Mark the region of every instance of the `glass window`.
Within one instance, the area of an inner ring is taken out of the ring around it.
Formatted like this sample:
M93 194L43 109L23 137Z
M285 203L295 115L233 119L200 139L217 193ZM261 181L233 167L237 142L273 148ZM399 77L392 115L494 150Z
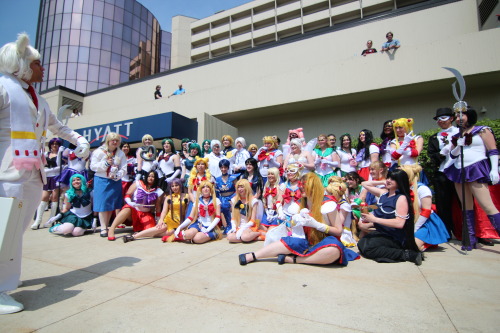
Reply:
M101 54L100 65L101 67L105 67L109 68L110 66L111 54L112 53L107 51L101 50Z
M77 64L75 63L68 63L67 68L66 79L68 80L72 80L76 79L77 68Z
M120 83L127 82L129 81L129 74L124 72L120 72Z
M92 22L92 31L102 32L103 17L94 16Z
M62 14L56 14L54 18L54 30L60 30L62 27Z
M91 30L92 26L92 17L91 15L83 14L82 16L82 20L81 29L86 30Z
M74 1L73 8L73 12L76 13L82 13L83 7L83 0L72 0Z
M125 0L125 10L129 12L133 12L134 3L133 0Z
M73 13L72 16L71 29L80 29L81 27L81 22L82 16L81 14Z
M89 59L89 63L95 65L99 65L100 63L100 50L96 48L91 48L90 51ZM97 82L97 79L96 80Z
M88 66L87 64L80 64L82 63L78 64L77 76L77 80L87 80Z
M113 32L112 34L113 36L121 38L123 33L123 25L120 23L114 22L113 27Z
M90 49L87 47L79 47L78 62L87 64L89 61L89 55Z
M76 84L75 90L79 92L86 93L87 91L87 82L85 81L77 81Z
M62 29L70 29L71 25L71 14L63 14Z
M59 45L60 39L60 35L61 31L60 30L56 30L53 32L52 45Z
M120 52L122 48L122 42L120 38L117 38L113 37L112 40L112 46L111 50L115 52Z
M120 61L121 57L120 55L116 53L112 53L111 58L111 68L114 69L119 70L120 68Z
M68 53L68 62L77 62L78 58L78 50L79 50L78 46L69 46Z
M139 17L134 15L133 17L132 28L137 31L139 31L140 27L140 21Z
M64 13L72 13L73 5L73 0L65 0L64 3Z
M141 6L141 10L140 14L141 20L146 21L147 21L148 17L148 11L145 7Z
M139 47L139 35L138 31L133 30L132 33L132 40L131 44L135 47Z
M94 65L89 65L88 70L88 79L89 81L98 82L99 72L99 67Z
M123 40L130 43L132 38L132 29L130 27L124 26L123 28L123 32L122 36Z
M90 41L91 33L90 31L82 30L80 34L80 46L90 47Z
M94 91L98 89L98 83L96 82L87 82L87 91L86 89L85 93L89 91Z
M59 62L67 62L68 56L68 46L60 46L59 51Z
M94 1L94 8L93 12L94 16L98 16L101 17L103 16L104 8L104 3L99 1Z
M52 34L47 34L46 37L46 45L50 46L51 44L52 46Z
M113 31L113 21L108 19L104 19L103 24L103 33L110 35L112 35Z
M112 37L108 35L102 35L101 49L108 51L111 51L112 44Z
M133 21L133 16L131 12L125 11L123 22L125 26L132 27Z
M109 84L110 70L109 68L105 68L101 67L99 73L99 82L102 83Z
M85 0L83 6L83 13L86 14L92 14L93 12L93 5L94 1L92 0Z
M80 30L71 30L70 33L70 45L79 45L80 34Z
M49 16L48 20L47 31L49 32L53 30L54 20L54 16L52 15L50 16Z
M73 90L76 90L76 81L74 80L66 80L66 87Z
M128 74L128 73L130 65L130 58L121 56L121 69L127 71L127 76Z
M125 1L123 0L115 0L115 6L120 8L124 8L125 4L124 5Z
M56 63L58 62L58 57L59 47L53 47L51 51L51 53L50 62L55 64ZM55 75L54 76L55 78Z
M101 34L97 32L92 32L91 35L91 47L98 49L102 48L101 47Z
M114 6L111 4L105 3L104 6L104 17L108 19L112 20L114 16Z
M48 71L48 79L51 80L55 80L57 72L57 64L55 63L50 63Z
M61 30L60 44L63 45L69 45L69 42L70 30L65 29L67 30Z
M142 7L140 3L136 1L134 1L134 8L132 12L136 15L140 15L141 10L141 6Z
M130 43L126 42L122 42L122 47L121 54L126 57L129 58L130 58L130 47L131 47Z
M66 86L66 81L63 77L63 79L60 79L56 80L56 86Z
M64 0L58 0L56 6L56 8L55 12L58 13L62 13L64 8Z
M57 73L57 77L55 77L59 80L64 80L66 77L66 71L67 63L65 62L59 62L58 65Z
M109 81L111 85L115 85L120 83L120 71L118 70L113 70L113 68L110 72L110 81Z
M114 17L114 21L122 23L123 22L124 14L124 9L115 7Z
M54 1L52 1L50 2L49 15L54 15L55 13L56 6L56 2Z

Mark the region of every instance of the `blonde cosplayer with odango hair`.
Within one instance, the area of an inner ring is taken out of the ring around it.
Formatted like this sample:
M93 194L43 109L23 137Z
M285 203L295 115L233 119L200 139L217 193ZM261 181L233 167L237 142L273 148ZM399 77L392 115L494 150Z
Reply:
M31 46L28 35L24 33L18 35L17 41L4 45L0 50L0 82L0 150L0 199L11 205L13 197L22 202L19 216L25 217L21 219L11 219L7 222L7 230L17 230L17 232L5 234L0 243L9 241L15 251L9 260L0 261L0 314L8 314L23 310L23 306L6 293L16 289L20 280L22 253L22 244L23 234L29 225L42 198L42 186L46 183L45 162L42 158L46 139L47 129L55 135L76 145L75 156L82 158L87 158L89 151L89 145L86 139L59 122L56 117L51 111L48 104L43 97L39 96L32 85L43 81L44 69L41 64L39 52ZM8 212L4 212L4 216L9 216Z

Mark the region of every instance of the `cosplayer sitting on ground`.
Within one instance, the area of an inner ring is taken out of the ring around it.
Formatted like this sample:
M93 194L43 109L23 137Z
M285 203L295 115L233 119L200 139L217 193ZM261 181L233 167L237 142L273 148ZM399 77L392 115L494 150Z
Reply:
M358 225L359 229L366 235L359 240L358 244L358 248L363 256L368 259L372 259L378 262L391 263L406 261L410 261L420 266L422 262L422 255L415 242L414 233L414 213L411 203L409 179L406 173L399 168L388 173L385 190L375 186L381 182L373 181L366 181L362 183L363 187L376 196L380 197L377 203L378 208L371 213L363 213Z
M250 242L256 240L265 240L265 231L261 229L260 224L256 219L258 200L253 198L250 183L245 179L240 179L236 184L236 196L231 201L232 207L232 217L231 224L232 228L227 236L228 241L232 243L241 242Z
M420 250L423 251L432 246L447 242L450 237L442 220L432 209L432 191L425 185L418 182L420 173L422 169L420 165L416 164L412 165L404 165L399 168L406 172L409 178L411 189L414 193L413 200L413 207L415 214L415 224L414 229L415 237L415 241Z
M162 211L157 225L144 230L132 235L128 235L122 238L125 243L131 241L142 238L153 237L162 237L162 242L172 242L174 239L174 230L179 227L180 223L184 220L188 202L187 194L182 193L182 179L176 178L169 183L169 194L165 198Z
M47 221L44 226L47 226L57 221L60 222L49 229L50 233L65 235L71 235L76 237L84 235L85 231L93 227L95 228L96 220L93 216L92 205L92 201L93 197L92 192L86 185L87 182L84 176L75 173L70 179L70 188L66 191L65 196L64 204L61 212Z
M357 254L351 250L346 248L338 239L342 232L342 226L341 215L333 212L322 215L321 210L323 199L324 188L319 177L313 173L308 173L302 178L301 182L303 197L301 203L302 211L298 214L294 215L293 220L294 225L292 231L294 236L288 237L282 237L281 240L270 244L262 248L254 253L240 254L239 259L240 265L245 265L250 262L265 258L278 257L278 264L289 263L297 263L326 265L335 263L346 266L348 261L360 258Z
M220 221L220 209L221 205L219 199L216 198L214 186L212 182L204 180L198 186L195 203L188 218L175 230L175 241L188 241L192 243L199 244L205 243L211 240L217 240L222 238L222 232L219 228L218 225Z
M146 174L142 174L142 178L131 185L125 197L126 204L115 218L111 226L108 231L108 240L113 241L116 239L114 233L116 227L128 220L131 220L134 232L138 232L144 230L154 227L156 224L154 212L156 211L158 217L160 214L160 198L163 192L158 186L158 176L155 171L151 171Z

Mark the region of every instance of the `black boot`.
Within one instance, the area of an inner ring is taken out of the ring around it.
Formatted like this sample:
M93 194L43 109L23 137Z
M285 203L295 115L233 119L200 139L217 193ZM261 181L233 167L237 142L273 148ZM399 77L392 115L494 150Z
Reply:
M404 250L403 256L403 260L405 261L409 261L415 263L415 265L420 266L422 263L422 253L419 251L408 250Z

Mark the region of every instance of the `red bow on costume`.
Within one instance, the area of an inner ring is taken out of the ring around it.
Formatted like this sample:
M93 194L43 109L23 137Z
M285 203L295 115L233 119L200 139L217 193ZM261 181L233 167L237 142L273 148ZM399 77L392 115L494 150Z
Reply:
M276 188L272 188L272 189L268 187L265 190L264 197L266 197L267 198L270 194L273 198L274 197L277 195L277 190Z
M198 184L199 186L201 182L207 180L207 179L204 175L200 180L197 176L192 182L193 186L193 190L196 191L197 191Z
M171 158L169 157L173 154L165 154L163 155L163 159L165 162L169 162L167 161Z
M70 160L73 160L77 158L77 157L74 152L71 152L68 157L69 157Z
M258 160L261 161L266 160L268 161L274 156L275 152L270 152L266 150L261 150L261 151L258 156Z
M300 190L294 191L293 191L288 188L285 191L284 195L283 193L283 199L285 203L291 203L289 202L293 199L294 202L298 202L301 198L301 194Z
M412 204L414 202L414 198L415 196L413 190L410 190L410 197Z
M409 148L412 149L416 148L416 144L415 140L411 140L409 143L409 146L408 144L407 149ZM398 142L400 143L401 146L403 142L403 141Z
M207 204L209 205L200 204L199 209L199 215L202 217L212 216L215 212L215 208L213 203Z

